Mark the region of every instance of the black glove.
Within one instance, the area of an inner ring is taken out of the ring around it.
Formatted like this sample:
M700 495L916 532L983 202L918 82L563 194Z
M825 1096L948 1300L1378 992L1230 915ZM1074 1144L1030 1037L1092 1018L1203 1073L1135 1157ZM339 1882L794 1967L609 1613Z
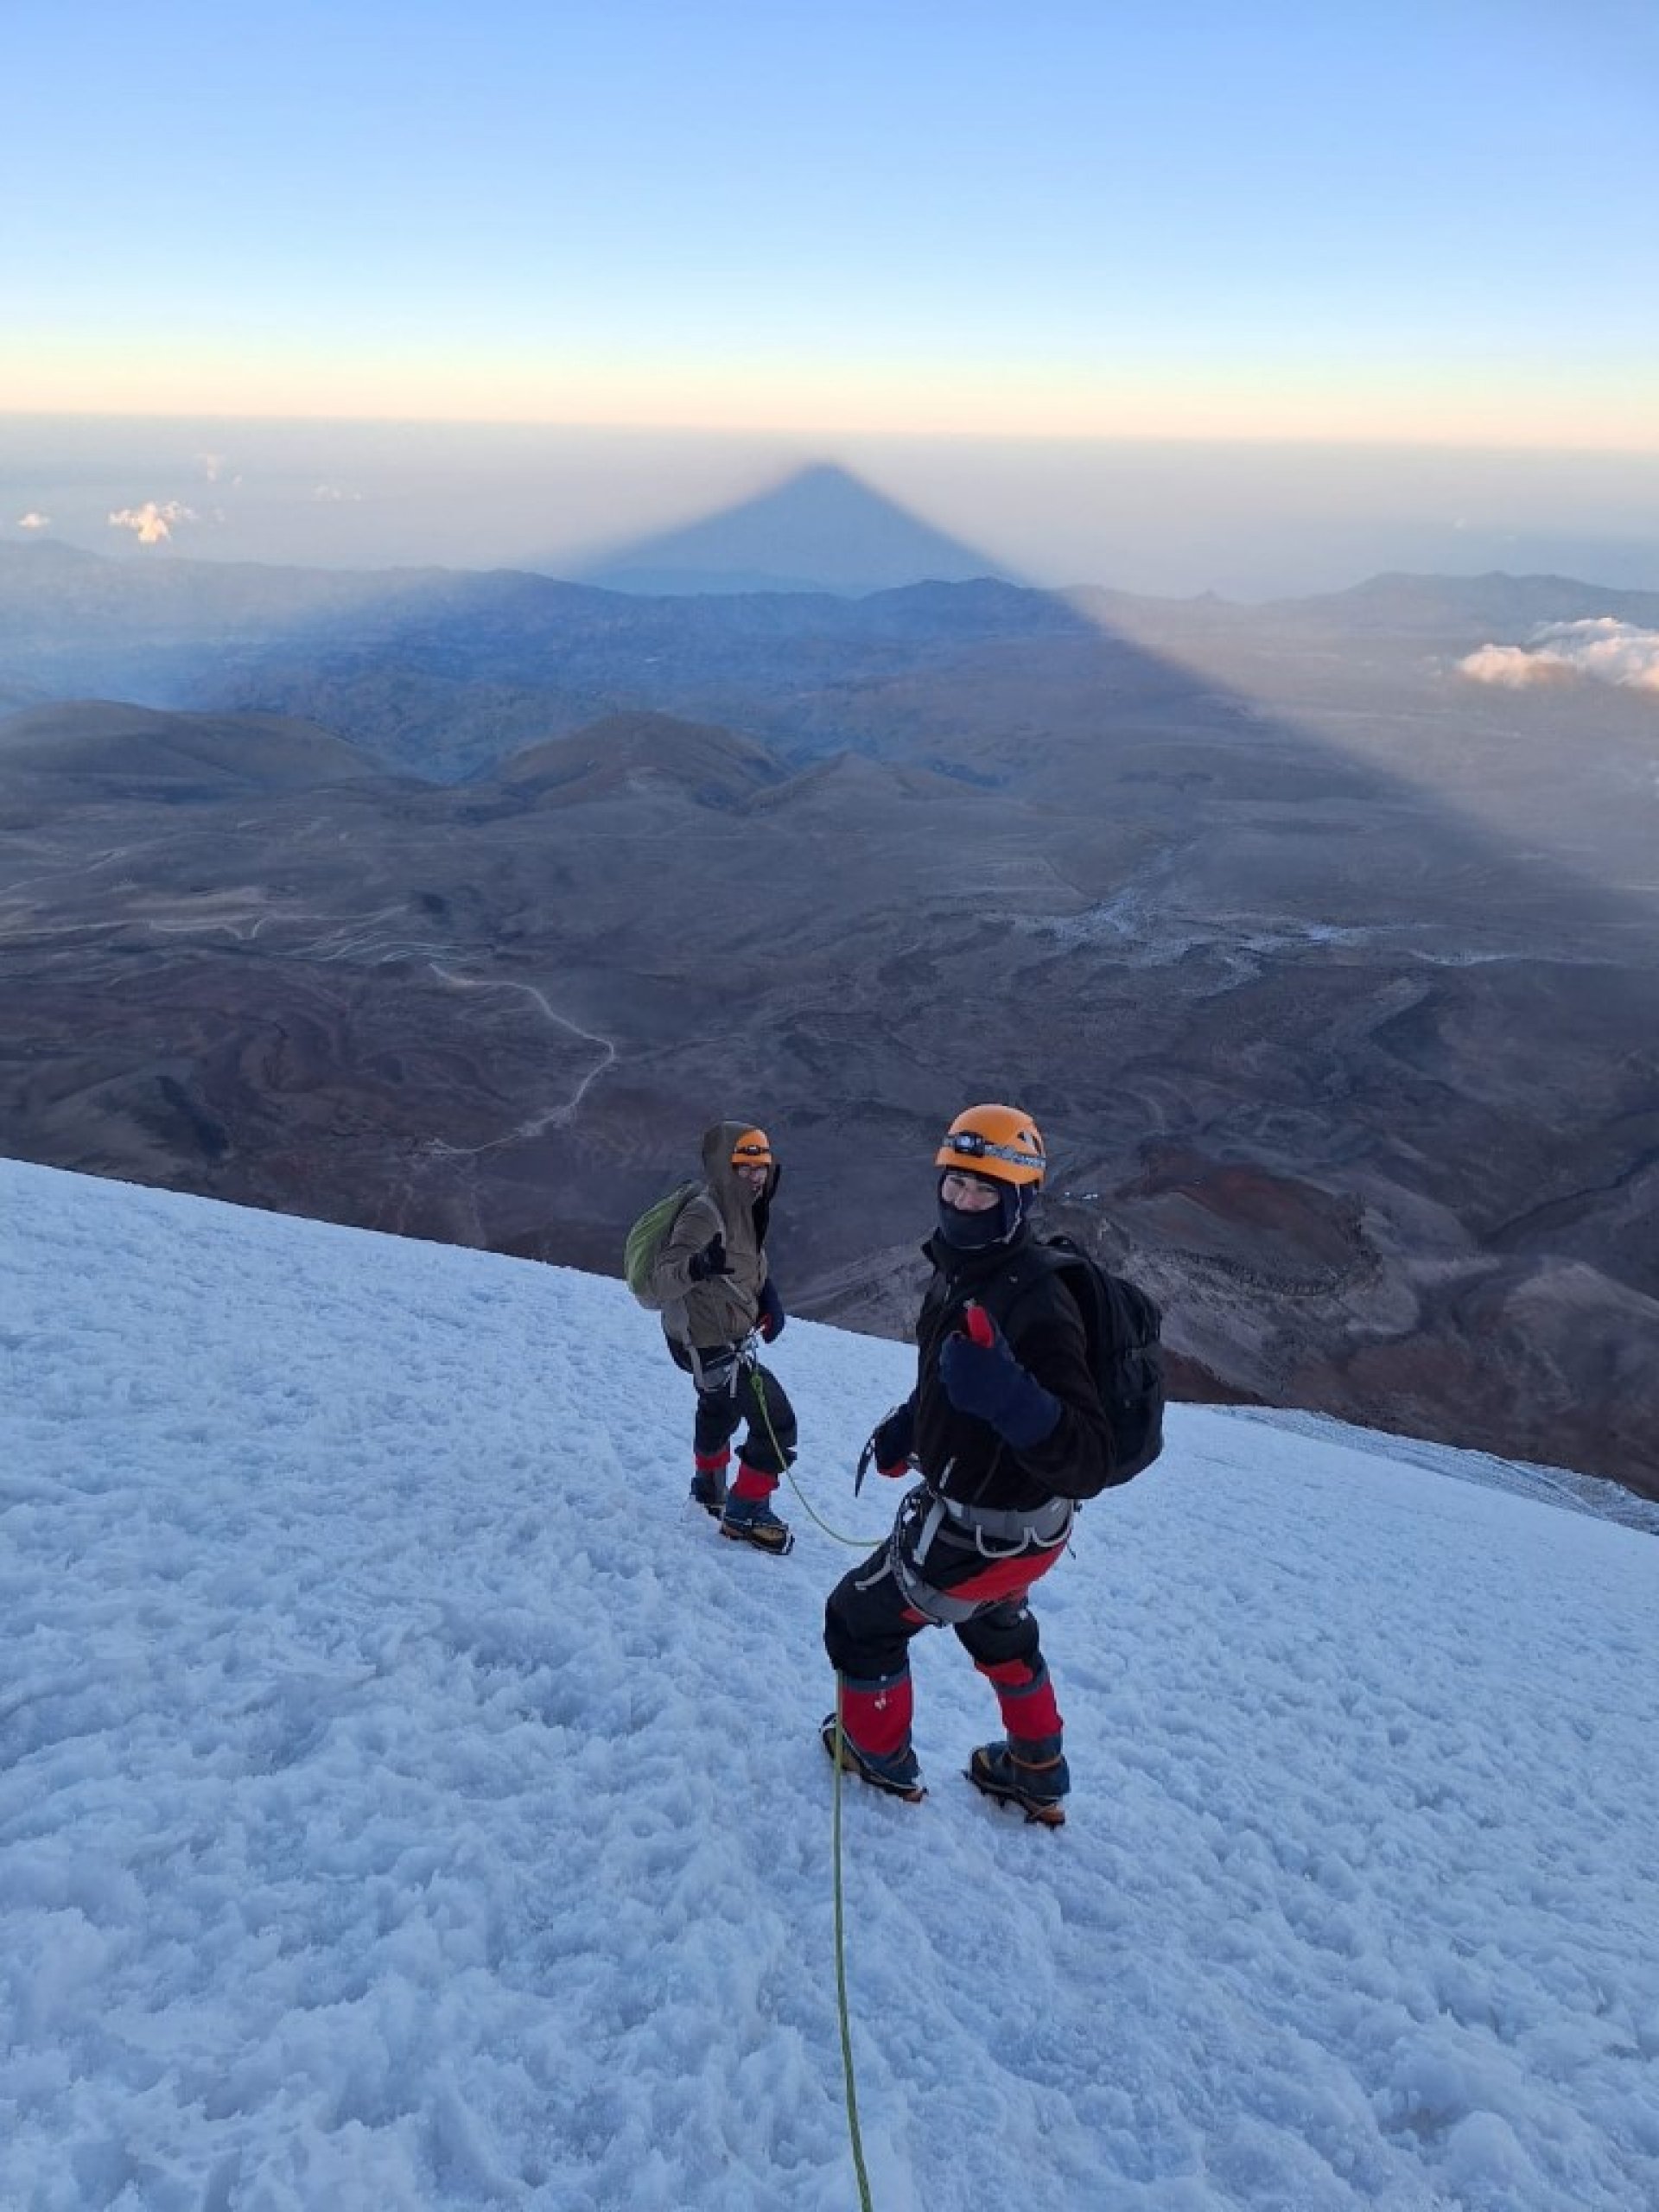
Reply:
M886 1414L865 1444L857 1464L854 1489L856 1495L872 1463L885 1478L900 1478L908 1472L913 1440L914 1402L913 1396Z
M878 1473L890 1478L906 1474L913 1446L915 1409L913 1401L907 1400L890 1411L873 1431L868 1447Z
M733 1271L728 1263L722 1236L717 1232L704 1248L692 1256L688 1264L688 1274L691 1281L699 1283L715 1277L729 1276Z
M991 1323L991 1340L988 1344L958 1333L948 1338L939 1353L939 1372L944 1390L956 1409L988 1422L1017 1451L1032 1448L1051 1434L1060 1417L1060 1402L1017 1361L1001 1331Z
M785 1325L786 1317L783 1302L769 1275L760 1290L758 1330L764 1341L772 1344L781 1334Z

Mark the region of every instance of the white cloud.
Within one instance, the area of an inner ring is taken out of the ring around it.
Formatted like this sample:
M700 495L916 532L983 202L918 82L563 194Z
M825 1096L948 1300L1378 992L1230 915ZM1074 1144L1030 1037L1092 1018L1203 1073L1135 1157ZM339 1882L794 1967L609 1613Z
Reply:
M50 526L51 518L35 511L31 511L17 518L16 527L31 531L44 530Z
M111 511L107 518L110 526L127 528L134 531L141 543L148 545L168 542L172 534L173 524L198 520L194 511L175 499L159 505L154 501L147 501L140 507Z
M1487 644L1457 663L1458 672L1478 682L1516 690L1547 682L1565 680L1574 672L1560 655L1546 652L1535 652L1522 647Z
M1478 682L1516 689L1584 677L1624 688L1659 693L1659 631L1645 630L1609 616L1541 626L1525 647L1487 644L1457 663L1459 672Z
M313 500L321 503L359 503L362 496L359 492L331 484L322 483L315 487L312 495Z

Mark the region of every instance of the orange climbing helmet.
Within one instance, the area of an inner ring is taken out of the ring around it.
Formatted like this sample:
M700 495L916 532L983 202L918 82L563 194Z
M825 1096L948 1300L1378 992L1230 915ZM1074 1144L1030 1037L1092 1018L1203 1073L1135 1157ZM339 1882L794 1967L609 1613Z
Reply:
M730 1164L734 1167L759 1166L770 1168L776 1163L767 1133L758 1128L749 1128L743 1130L734 1141Z
M1040 1186L1045 1174L1046 1159L1042 1136L1031 1118L1017 1107L988 1103L966 1109L951 1122L934 1158L936 1166L957 1169L1020 1187Z

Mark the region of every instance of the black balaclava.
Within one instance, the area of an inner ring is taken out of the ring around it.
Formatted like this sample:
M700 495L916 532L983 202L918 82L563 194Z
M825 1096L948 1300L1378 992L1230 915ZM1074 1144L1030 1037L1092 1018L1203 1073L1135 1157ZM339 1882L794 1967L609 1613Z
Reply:
M991 1185L998 1192L998 1206L972 1211L949 1205L943 1195L944 1174L971 1173L958 1167L940 1172L937 1200L938 1232L944 1242L954 1250L965 1253L984 1250L1009 1241L1027 1217L1027 1200L1035 1186L1013 1185L997 1178L975 1176L973 1179Z

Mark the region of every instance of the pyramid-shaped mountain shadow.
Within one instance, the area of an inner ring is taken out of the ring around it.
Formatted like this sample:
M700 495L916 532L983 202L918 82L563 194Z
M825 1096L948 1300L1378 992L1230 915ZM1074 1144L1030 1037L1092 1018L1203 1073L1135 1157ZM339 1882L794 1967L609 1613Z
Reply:
M988 576L1014 580L1007 568L986 551L944 533L836 464L821 463L800 469L771 489L679 528L619 548L583 572L579 580L614 590L651 594L815 592L855 596L925 582L959 582Z

